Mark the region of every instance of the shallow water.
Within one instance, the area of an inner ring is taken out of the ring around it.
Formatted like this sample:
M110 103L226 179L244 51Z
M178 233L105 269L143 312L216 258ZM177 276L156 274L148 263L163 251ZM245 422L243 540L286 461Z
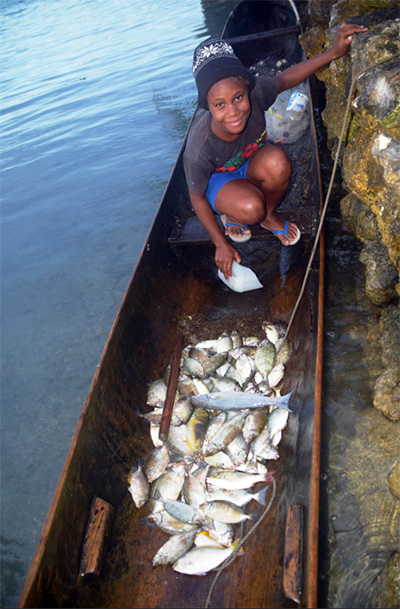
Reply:
M191 72L192 51L200 39L219 32L235 2L144 0L64 0L5 0L1 2L2 32L2 142L1 281L2 348L1 491L1 535L2 607L15 607L80 412L100 355L174 164L195 105L195 87ZM324 447L323 494L325 501L322 517L327 533L322 535L323 567L322 591L329 606L339 607L350 586L357 593L357 575L349 579L347 565L352 557L339 550L341 537L332 519L339 513L360 521L363 510L352 499L358 496L357 475L343 479L337 470L348 472L359 441L370 458L374 441L370 437L381 415L372 409L357 354L364 341L370 311L362 298L362 273L356 241L342 232L333 212L328 221L328 292L326 334L326 443ZM382 581L374 581L374 598L382 598ZM392 457L379 451L376 459L387 463Z

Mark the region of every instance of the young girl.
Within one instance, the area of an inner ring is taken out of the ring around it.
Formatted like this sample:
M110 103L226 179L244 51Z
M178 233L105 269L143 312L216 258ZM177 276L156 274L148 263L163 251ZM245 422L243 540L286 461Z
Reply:
M239 264L242 258L221 232L215 217L215 213L221 214L221 220L225 228L225 234L231 241L242 243L251 239L250 225L259 223L264 228L273 232L284 246L294 245L300 238L300 231L293 222L284 222L275 211L278 204L289 185L291 176L291 163L286 153L279 147L268 145L264 112L273 104L278 94L299 84L331 61L344 55L347 51L354 33L366 31L362 26L344 23L338 28L332 46L322 54L291 67L274 77L254 77L234 54L232 47L222 39L212 38L200 44L194 51L193 71L198 91L198 103L205 110L197 115L190 128L184 155L184 165L191 203L196 214L209 234L215 246L215 263L227 279L230 275L234 258Z

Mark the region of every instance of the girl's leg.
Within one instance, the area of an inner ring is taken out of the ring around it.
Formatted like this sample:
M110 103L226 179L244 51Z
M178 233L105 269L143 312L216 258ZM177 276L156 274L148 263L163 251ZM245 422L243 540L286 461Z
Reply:
M242 225L247 225L256 224L262 221L266 214L264 194L260 188L246 179L235 179L223 185L219 191L215 199L215 208L219 213L227 215L227 222ZM226 226L226 232L230 235L241 235L242 233L240 226ZM245 229L245 234L250 233L250 229Z
M272 145L266 145L257 152L252 158L249 163L246 176L249 181L261 189L264 196L265 206L265 215L259 222L270 230L284 230L285 223L275 212L277 206L289 186L291 175L291 162L285 151ZM281 240L284 245L288 245L297 235L297 226L290 222L287 232L287 237L283 234L275 235Z

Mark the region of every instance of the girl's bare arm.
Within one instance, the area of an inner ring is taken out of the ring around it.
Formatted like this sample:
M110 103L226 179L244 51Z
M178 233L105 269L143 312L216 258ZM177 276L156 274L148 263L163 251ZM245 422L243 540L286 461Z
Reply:
M308 78L320 69L334 60L346 54L352 39L352 34L367 31L365 27L353 24L344 23L337 29L332 46L323 53L298 64L292 66L275 77L278 83L278 93L289 89L299 84Z

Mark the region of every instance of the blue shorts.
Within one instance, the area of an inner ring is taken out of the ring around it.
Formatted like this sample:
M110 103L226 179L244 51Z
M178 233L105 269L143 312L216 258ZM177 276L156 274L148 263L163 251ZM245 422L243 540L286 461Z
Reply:
M207 188L206 192L206 196L210 205L214 211L214 212L219 213L215 208L215 200L218 193L221 188L227 183L233 180L238 179L246 179L247 169L248 165L251 159L248 159L244 164L234 171L230 172L219 172L211 175Z

